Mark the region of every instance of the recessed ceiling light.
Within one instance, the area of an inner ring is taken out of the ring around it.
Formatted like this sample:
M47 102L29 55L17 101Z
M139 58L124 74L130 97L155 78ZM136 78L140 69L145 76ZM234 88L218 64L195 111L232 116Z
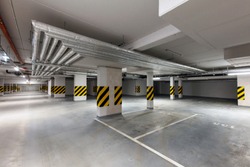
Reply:
M14 67L15 72L16 71L19 71L19 67Z
M160 17L165 14L171 11L181 5L187 2L188 1L190 0L159 0L159 15Z
M229 76L236 75L250 75L250 72L243 72L239 73L228 73Z

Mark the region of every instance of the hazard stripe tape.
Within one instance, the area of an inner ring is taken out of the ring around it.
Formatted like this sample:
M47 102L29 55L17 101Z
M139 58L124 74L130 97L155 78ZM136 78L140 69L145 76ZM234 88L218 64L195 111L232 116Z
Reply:
M237 99L240 100L245 100L245 91L244 86L239 86L237 89Z
M54 94L65 94L66 90L66 87L64 86L54 86Z
M0 93L4 92L4 86L0 86Z
M102 107L109 106L109 87L107 86L98 86L97 89L97 105L98 107Z
M170 86L170 95L175 95L175 87L174 86Z
M51 86L51 92L53 95L54 91L54 86Z
M140 86L135 86L135 93L140 93Z
M154 97L154 87L152 86L147 86L147 97L146 95L147 99L148 100L153 101Z
M182 86L178 86L178 94L181 94L182 96L183 92L183 87Z
M115 86L114 93L114 105L121 105L122 103L122 87L120 86Z
M75 86L74 89L74 96L86 96L87 94L87 86Z

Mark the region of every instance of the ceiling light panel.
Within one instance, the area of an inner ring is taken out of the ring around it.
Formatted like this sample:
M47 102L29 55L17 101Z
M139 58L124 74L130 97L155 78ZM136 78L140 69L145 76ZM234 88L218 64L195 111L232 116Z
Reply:
M159 15L160 17L176 8L181 5L187 2L188 1L190 0L159 0Z

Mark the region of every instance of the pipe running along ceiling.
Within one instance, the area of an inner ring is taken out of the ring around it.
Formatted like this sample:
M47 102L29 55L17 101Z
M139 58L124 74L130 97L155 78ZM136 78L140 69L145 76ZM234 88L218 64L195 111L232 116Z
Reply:
M108 43L100 41L62 29L43 23L33 20L32 23L33 27L32 56L32 76L49 76L62 68L72 67L72 63L76 61L82 57L88 57L97 59L110 61L119 63L129 67L137 67L148 68L154 70L166 71L170 72L174 74L183 74L198 73L205 72L204 70L168 61L164 60L137 52L129 50L124 49ZM57 66L50 66L55 65Z

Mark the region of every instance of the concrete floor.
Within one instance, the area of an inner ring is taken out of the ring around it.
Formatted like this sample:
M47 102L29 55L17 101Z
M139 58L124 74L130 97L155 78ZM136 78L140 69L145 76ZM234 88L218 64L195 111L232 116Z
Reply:
M0 167L66 167L70 166L103 167L148 167L172 167L174 165L126 137L116 132L119 131L140 142L186 167L250 167L250 109L246 107L238 107L235 101L231 100L196 98L185 98L181 100L170 101L168 97L156 97L155 102L155 107L154 111L146 110L146 101L144 97L123 97L123 115L103 118L98 119L118 131L116 131L94 120L96 117L96 102L93 97L84 102L73 102L71 98L61 99L53 99L42 93L31 92L25 94L21 93L14 95L7 95L4 97L0 97Z

